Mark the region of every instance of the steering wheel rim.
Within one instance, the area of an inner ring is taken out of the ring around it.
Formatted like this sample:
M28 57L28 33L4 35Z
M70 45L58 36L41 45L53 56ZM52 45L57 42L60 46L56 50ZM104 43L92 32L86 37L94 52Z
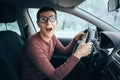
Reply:
M89 28L84 31L86 33L88 33L87 38L85 43L92 41L92 43L95 38L95 36L96 30L89 27ZM75 45L74 49L73 50L74 53L77 49L80 43L82 42L81 37L80 37Z
M96 30L91 28L89 28L87 29L88 35L87 36L86 43L94 40L95 38Z

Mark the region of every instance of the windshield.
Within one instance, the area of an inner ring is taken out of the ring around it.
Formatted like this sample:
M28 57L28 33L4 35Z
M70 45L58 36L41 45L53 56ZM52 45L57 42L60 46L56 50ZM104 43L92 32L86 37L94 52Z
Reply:
M108 12L108 6L107 8L108 0L88 0L84 1L82 4L81 3L78 7L94 15L104 21L118 29L119 29L120 21L120 13L118 9L118 11Z

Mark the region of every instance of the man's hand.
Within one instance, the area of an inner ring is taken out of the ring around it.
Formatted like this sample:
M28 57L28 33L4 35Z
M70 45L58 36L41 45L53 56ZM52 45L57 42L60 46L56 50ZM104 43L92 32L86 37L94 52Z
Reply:
M77 34L74 38L75 40L79 40L80 37L85 38L87 35L87 33L83 32L81 32Z
M82 42L77 49L73 55L77 57L79 59L88 55L91 53L91 49L93 44L92 42L85 43L85 39L86 41L85 37L82 41Z

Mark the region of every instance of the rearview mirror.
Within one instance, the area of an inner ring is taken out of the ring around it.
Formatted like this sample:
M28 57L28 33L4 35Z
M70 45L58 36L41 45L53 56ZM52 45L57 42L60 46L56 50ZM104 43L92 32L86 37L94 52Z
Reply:
M109 12L117 10L119 7L119 0L109 0L108 3L108 10Z

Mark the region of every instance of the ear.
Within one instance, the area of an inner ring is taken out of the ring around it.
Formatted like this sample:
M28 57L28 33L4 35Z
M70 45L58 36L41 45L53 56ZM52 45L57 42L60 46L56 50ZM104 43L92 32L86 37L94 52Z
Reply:
M36 21L37 26L40 28L39 23L40 22Z

